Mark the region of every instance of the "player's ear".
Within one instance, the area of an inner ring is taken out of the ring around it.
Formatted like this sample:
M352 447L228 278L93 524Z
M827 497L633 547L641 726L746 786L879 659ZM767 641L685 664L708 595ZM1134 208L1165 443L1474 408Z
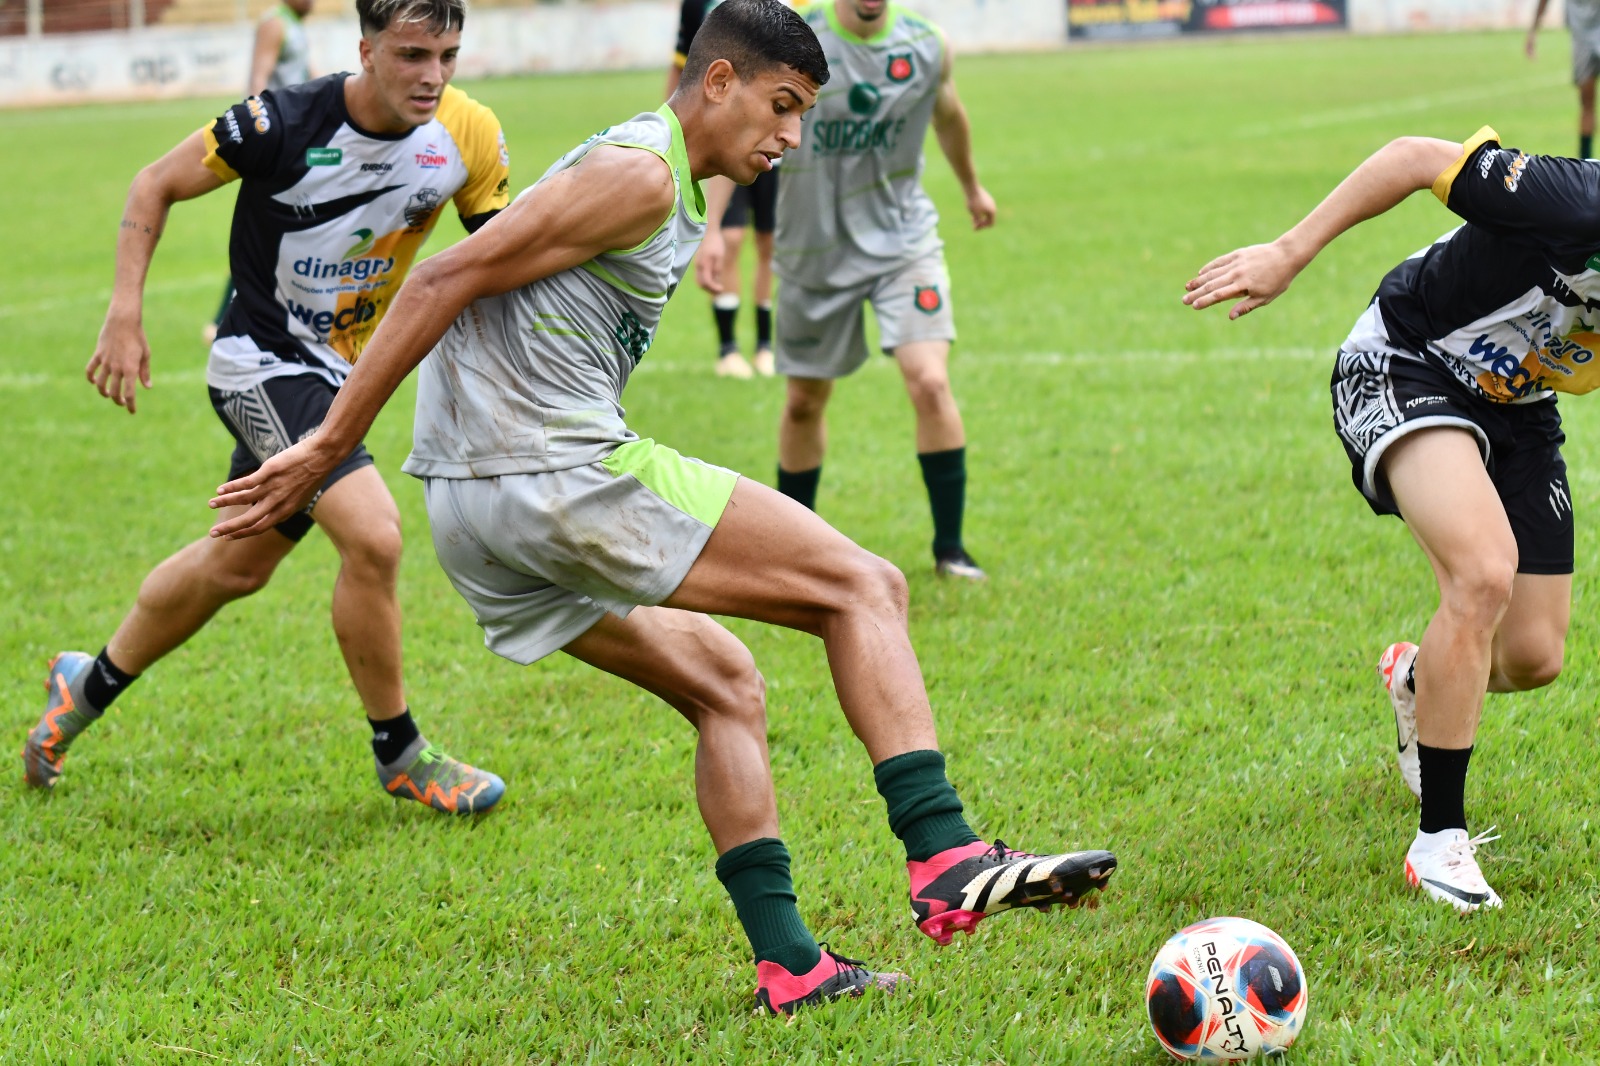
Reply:
M732 65L728 60L719 58L711 62L706 71L702 84L703 92L709 101L720 104L726 102L732 94L738 80L737 76Z
M373 44L370 38L363 34L359 41L359 55L362 70L369 74L374 73L373 52Z

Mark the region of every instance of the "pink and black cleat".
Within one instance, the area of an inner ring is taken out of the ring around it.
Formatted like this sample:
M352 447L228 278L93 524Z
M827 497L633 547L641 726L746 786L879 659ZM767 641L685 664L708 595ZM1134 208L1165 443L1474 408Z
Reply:
M1078 906L1087 893L1104 887L1118 863L1113 853L1097 850L1041 856L1010 849L999 839L992 846L980 841L942 852L923 862L908 862L912 904L918 929L942 945L950 944L956 931L971 933L981 919L1021 906L1047 910L1056 905Z
M898 973L879 973L868 970L861 961L838 956L822 944L821 959L811 971L803 975L794 975L777 963L763 960L757 963L758 985L755 998L758 1010L777 1015L791 1015L798 1009L816 1006L841 997L859 997L866 989L875 987L891 993L901 981L909 981L906 975Z

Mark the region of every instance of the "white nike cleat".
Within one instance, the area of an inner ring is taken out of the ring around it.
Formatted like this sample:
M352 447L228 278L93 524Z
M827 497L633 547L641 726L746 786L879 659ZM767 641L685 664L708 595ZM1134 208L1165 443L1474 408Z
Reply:
M1406 855L1405 876L1409 886L1423 889L1433 899L1451 904L1463 913L1470 913L1482 907L1501 908L1501 898L1488 886L1474 857L1479 845L1497 839L1492 828L1470 839L1465 829L1449 829L1434 833L1418 833Z
M1417 645L1407 642L1397 642L1385 649L1378 665L1379 673L1387 691L1394 711L1397 735L1397 761L1402 778L1412 793L1421 799L1420 764L1416 739L1416 695L1406 683L1419 649Z

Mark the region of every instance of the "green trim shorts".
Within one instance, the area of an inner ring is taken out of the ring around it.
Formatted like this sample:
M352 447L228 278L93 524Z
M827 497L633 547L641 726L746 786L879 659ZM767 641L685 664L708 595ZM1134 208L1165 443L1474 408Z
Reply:
M470 605L491 651L524 666L566 646L609 613L624 618L634 606L659 604L677 589L699 556L728 503L739 474L695 460L646 438L622 444L601 462L569 469L474 479L424 478L426 502L437 558L456 589Z

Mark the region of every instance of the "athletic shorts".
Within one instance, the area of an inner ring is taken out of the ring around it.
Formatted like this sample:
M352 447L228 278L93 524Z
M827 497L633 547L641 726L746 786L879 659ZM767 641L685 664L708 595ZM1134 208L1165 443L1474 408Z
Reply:
M1600 75L1600 26L1572 26L1571 31L1572 53L1572 78L1575 85L1581 84Z
M1574 524L1571 494L1561 447L1565 439L1554 399L1517 404L1492 402L1475 394L1448 371L1416 355L1396 352L1339 352L1331 382L1335 426L1352 464L1353 481L1376 514L1400 513L1379 468L1385 450L1411 432L1436 427L1457 427L1474 434L1489 474L1507 515L1518 547L1520 573L1564 575L1574 570Z
M425 478L425 497L437 558L453 584L472 609L490 651L525 666L571 643L609 613L624 618L635 606L659 604L676 590L699 556L728 503L739 474L686 457L647 438L623 444L601 462L564 470L474 479Z
M954 341L956 336L949 291L950 283L941 248L887 274L852 287L836 289L811 289L785 281L776 306L776 367L780 374L801 378L832 379L846 376L865 364L869 356L864 327L864 305L870 301L879 324L881 350L889 354L902 344L924 341Z
M318 375L302 374L270 378L244 392L226 392L208 388L214 410L236 440L228 475L230 481L256 471L265 460L311 435L323 422L338 390ZM327 476L309 506L274 527L292 541L300 541L313 525L312 509L323 492L349 474L375 462L362 443Z
M721 224L724 228L741 228L748 225L753 214L755 230L760 233L769 234L774 232L775 224L779 169L775 168L760 174L750 186L735 186L733 194L725 210Z

